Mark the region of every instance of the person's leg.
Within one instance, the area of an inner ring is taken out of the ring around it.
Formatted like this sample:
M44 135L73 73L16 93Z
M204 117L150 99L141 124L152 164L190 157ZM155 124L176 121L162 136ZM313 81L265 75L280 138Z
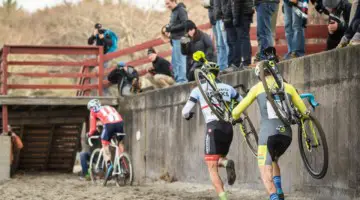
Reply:
M293 12L291 6L290 6L286 3L283 4L284 8L284 13L285 29L285 33L288 49L288 51L286 55L285 54L285 59L288 59L291 53L292 53L294 49L292 42L294 37L294 33L292 25L293 23L292 14Z
M271 22L271 28L273 41L272 46L275 46L276 34L276 26L278 14L279 6L281 5L277 4L276 5L275 10L273 14L272 13Z
M183 83L187 82L186 73L186 56L182 55L181 51L181 47L180 40L172 40L172 46L173 44L172 53L172 64L174 72L175 79L177 83Z
M227 40L228 40L226 30L224 24L224 23L221 19L221 30L223 41L225 48L224 57L225 55L225 67L226 69L229 64L228 56L229 54L229 48Z
M226 51L227 50L225 41L223 37L223 24L222 20L217 20L216 25L216 33L217 33L216 37L217 55L217 64L219 65L220 69L220 70L224 70L227 66L227 59L228 55Z
M299 17L296 13L292 11L292 27L294 34L292 39L293 51L294 52L295 52L297 57L300 57L305 55L305 34L303 25L303 21L301 17Z
M272 163L273 169L273 180L275 187L277 191L278 196L279 194L279 199L282 200L284 199L284 195L281 184L281 175L280 168L277 161Z
M252 15L248 16L244 16L242 20L241 25L238 30L239 37L241 41L241 61L244 67L245 66L249 66L251 63L251 58L252 52L250 38L250 25L252 21Z
M237 67L240 65L241 57L240 58L241 53L240 50L240 44L238 38L236 27L232 26L226 29L227 35L227 41L229 48L229 53L228 57L229 59L228 61L229 65L233 65Z
M265 187L267 191L270 196L270 200L279 200L279 198L277 194L276 188L273 182L273 173L272 160L270 155L268 149L267 145L259 145L258 148L258 164L262 180Z
M88 152L80 152L80 162L82 170L82 176L85 177L88 172L88 163L87 163L90 158L90 153Z
M261 3L256 7L257 11L257 34L260 51L260 59L265 59L265 57L262 52L265 49L270 46L272 46L273 42L271 30L271 18L274 12L276 7L276 3Z

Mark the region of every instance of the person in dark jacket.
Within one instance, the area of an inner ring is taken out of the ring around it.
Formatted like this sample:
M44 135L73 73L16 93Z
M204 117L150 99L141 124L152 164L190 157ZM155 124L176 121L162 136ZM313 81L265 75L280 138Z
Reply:
M255 0L255 7L257 15L257 37L259 52L260 52L258 60L264 60L266 56L262 54L263 50L270 46L274 46L273 43L272 33L271 26L271 20L274 12L275 12L277 7L279 3L279 0Z
M228 67L229 61L228 62L229 49L227 41L227 36L224 25L223 18L224 20L223 0L215 0L213 1L214 5L214 17L216 22L215 26L216 36L215 34L216 39L217 59L217 63L219 66L221 71L222 71Z
M351 3L348 2L348 0L323 0L322 4L329 12L330 13L337 17L342 21L340 22L329 18L328 31L327 46L327 50L330 50L336 48L339 43L340 43L341 39L344 35L347 28L349 24L349 21L351 9Z
M94 31L92 35L88 38L88 44L90 45L103 46L104 48L104 54L108 53L108 52L110 48L113 44L112 45L112 40L109 34L105 36L105 34L103 34L107 31L101 27L103 26L99 23L97 23L96 25L95 23Z
M253 9L254 5L253 0L232 0L231 11L232 9L233 24L236 30L237 34L237 41L238 51L237 57L238 55L241 59L241 63L239 67L241 69L250 65L251 63L251 58L252 52L250 40L250 25L252 22L253 15L254 11Z
M108 81L113 84L117 84L121 83L122 79L124 82L122 89L121 87L121 92L124 92L124 87L130 86L128 87L130 90L125 92L127 93L122 95L131 95L131 93L137 93L141 92L141 87L139 75L137 71L134 67L127 65L123 62L119 62L117 65L117 69L116 67L113 71L112 70L108 76Z
M214 61L214 54L213 45L210 36L207 34L198 29L193 21L189 20L187 22L187 33L190 38L190 41L186 48L187 49L182 51L185 53L186 51L188 67L188 72L187 76L189 81L191 81L195 80L194 75L194 70L198 67L200 67L198 62L194 62L192 55L197 51L202 51L205 53L207 60L212 61Z
M187 12L183 3L178 4L176 0L165 0L166 7L172 11L170 19L170 23L166 27L166 32L170 34L171 41L172 47L172 58L171 62L173 67L175 79L177 83L183 83L187 82L186 73L186 56L181 54L181 49L180 40L185 34L185 28L186 20L188 20Z
M171 66L170 62L169 62L165 59L157 55L157 54L154 48L149 48L147 52L149 60L153 61L152 62L152 67L147 71L154 75L153 77L156 83L162 87L163 88L169 87L169 86L174 84L174 80L172 75Z
M338 46L339 48L347 46L348 44L352 45L356 45L360 44L360 3L359 5L357 0L352 2L352 11L350 12L354 12L353 18L350 20L350 24L347 29Z

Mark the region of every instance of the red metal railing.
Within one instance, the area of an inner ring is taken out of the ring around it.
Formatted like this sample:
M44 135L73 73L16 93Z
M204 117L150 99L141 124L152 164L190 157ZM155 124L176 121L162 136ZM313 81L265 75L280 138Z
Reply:
M104 55L103 52L103 47L85 46L34 46L12 45L6 45L3 47L1 67L0 71L1 79L1 95L7 95L9 89L70 89L77 90L76 96L84 96L89 95L90 91L94 89L98 90L98 95L102 96L102 89L108 85L108 81L103 81L103 77L107 75L114 67L112 67L104 71L103 63L110 60L146 50L147 48L160 46L166 44L162 39L155 39L147 42ZM44 84L45 85L33 84L8 84L8 76L19 76L37 78L51 77L52 78L78 78L77 84L67 85L60 84L56 85ZM26 61L8 60L9 56L18 54L43 55L76 55L93 56L97 58L89 58L78 61ZM71 67L81 67L79 73L69 73L27 72L9 72L10 67L20 67L38 66ZM309 25L306 30L306 39L324 39L327 37L327 29L326 25ZM326 42L315 43L311 43L307 40L306 45L306 52L309 54L316 53L325 50ZM133 60L128 60L128 64L136 67L150 62L147 57L144 57ZM285 40L285 35L284 26L276 27L276 41ZM4 131L7 131L7 107L3 105L2 110ZM288 47L284 44L276 44L277 52L281 55L286 53ZM250 34L251 40L256 40L256 28L252 26ZM159 56L166 57L171 55L171 50L159 52ZM207 29L211 28L210 24L205 24L198 27L201 29ZM90 72L90 66L98 67L98 72ZM90 84L90 78L99 80L97 84ZM254 55L257 51L257 47L253 45L252 50Z

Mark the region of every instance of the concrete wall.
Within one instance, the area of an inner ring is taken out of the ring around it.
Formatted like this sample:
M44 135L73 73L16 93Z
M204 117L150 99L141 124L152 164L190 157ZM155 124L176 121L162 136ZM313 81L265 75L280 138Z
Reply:
M349 48L317 54L286 62L281 64L285 78L302 92L313 92L321 105L315 113L323 126L327 138L329 149L329 169L325 178L321 180L316 180L310 177L303 165L298 149L297 132L294 127L292 145L280 161L283 177L283 185L286 192L293 191L309 191L319 194L323 197L327 196L340 199L352 199L360 196L360 122L360 79L360 47L353 47ZM165 171L182 181L210 183L203 159L204 151L204 120L198 106L196 110L196 116L190 121L184 120L181 116L181 111L193 85L187 84L143 94L132 98L121 99L119 108L125 119L126 132L129 133L130 152L133 158L135 169L135 177L137 181L142 182L147 178L156 179ZM237 171L237 184L243 187L250 187L262 189L256 160L250 153L240 134L235 134L229 157L235 160ZM250 87L258 81L251 69L222 77L223 82L233 85L242 83ZM259 114L255 102L249 109L251 118L258 127ZM136 140L136 134L139 130L142 139Z
M11 142L10 137L6 136L0 136L0 182L4 180L6 180L10 178L10 158Z

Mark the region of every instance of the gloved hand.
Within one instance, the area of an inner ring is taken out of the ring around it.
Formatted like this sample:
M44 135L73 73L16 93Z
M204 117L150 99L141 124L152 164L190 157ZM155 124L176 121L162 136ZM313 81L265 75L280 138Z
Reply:
M189 120L193 117L194 113L195 112L190 112L188 117L184 119Z
M349 44L350 40L345 36L343 36L337 47L337 48L341 48L345 47Z

